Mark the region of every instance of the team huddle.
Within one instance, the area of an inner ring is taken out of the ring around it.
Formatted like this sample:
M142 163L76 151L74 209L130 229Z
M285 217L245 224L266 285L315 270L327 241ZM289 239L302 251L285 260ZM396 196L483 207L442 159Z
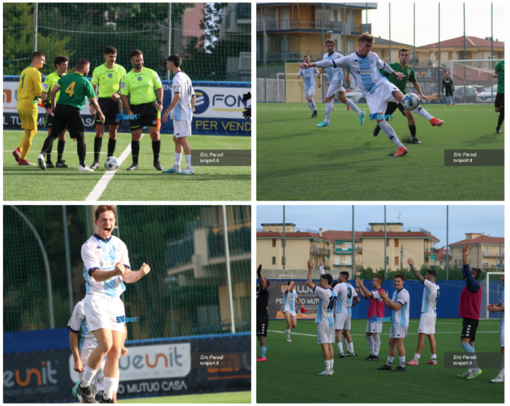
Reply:
M365 360L370 361L379 361L379 356L384 322L391 321L387 362L376 369L397 372L406 372L406 355L404 344L405 339L408 334L411 302L410 294L404 287L404 277L401 273L394 276L395 291L391 297L381 287L384 279L376 275L372 281L372 290L367 289L360 278L356 278L356 289L348 282L349 272L340 272L337 282L333 283L332 275L324 273L324 265L320 264L321 275L317 286L312 281L313 264L309 259L307 286L317 295L318 301L316 318L318 343L321 347L325 366L324 371L316 374L320 376L329 376L334 374L334 343L336 338L340 358L347 356L356 356L351 335L352 308L358 304L361 298L369 301L366 330L365 334L370 354ZM424 278L415 267L413 259L409 258L408 263L415 276L424 286L422 297L417 349L413 359L407 365L418 366L427 336L430 344L431 357L425 364L438 365L435 336L437 305L440 294L440 287L436 282L436 272L428 269ZM470 251L468 242L463 246L463 274L466 284L461 293L459 305L459 317L463 318L463 326L461 336L461 345L468 354L475 355L474 344L481 308L482 289L478 279L481 273L480 269L469 267L468 256ZM269 296L267 289L270 285L270 281L261 277L261 267L258 268L259 286L257 293L257 334L261 347L261 357L256 358L258 362L266 361L267 345L266 341L268 321L267 309ZM305 311L303 304L299 298L293 281L289 281L288 287L283 291L284 301L283 311L287 322L287 327L285 331L287 342L292 342L290 332L297 327L295 307L297 300L301 305L301 312ZM500 329L502 360L500 372L491 382L495 383L504 382L504 313L502 313ZM479 376L483 371L477 366L475 357L474 365L458 377L472 379ZM504 293L499 303L487 305L487 310L491 312L504 312ZM398 349L398 367L391 368ZM385 308L391 311L390 320L385 319ZM504 286L504 275L501 280ZM345 353L342 345L346 347Z
M100 168L99 159L105 127L109 125L108 158L115 154L118 128L123 120L129 120L132 137L131 146L132 164L127 170L139 170L140 143L143 128L147 127L152 143L153 165L156 170L164 171L160 161L161 142L160 134L164 92L162 83L156 71L145 67L142 50L131 51L130 59L133 69L127 73L125 68L116 63L117 49L108 45L104 52L105 63L94 69L91 82L87 78L90 68L90 62L84 58L77 59L74 73L67 73L69 61L68 56L58 55L54 60L55 72L47 76L43 84L40 70L45 65L46 57L42 52L34 52L31 57L31 66L21 72L17 96L17 108L25 134L18 147L12 153L19 165L36 166L26 159L37 130L38 106L46 108L45 126L49 131L38 158L38 164L41 169L68 167L63 159L66 130L76 142L79 161L78 172L92 172ZM172 86L172 102L163 115L164 124L172 118L174 129L175 159L173 167L163 172L184 175L195 174L191 161L191 148L187 140L190 135L196 98L190 78L181 70L182 58L176 54L167 57L166 68L174 74ZM94 140L94 162L89 166L85 163L86 149L84 135L85 127L80 114L88 99L91 113L95 115L96 133ZM58 157L55 165L51 159L53 142L58 137ZM186 168L181 171L180 166L183 152L186 160Z
M134 283L150 272L150 267L144 263L138 271L132 271L126 245L118 238L112 235L116 220L116 210L114 206L104 205L96 209L94 222L98 232L88 239L82 247L81 253L84 266L83 274L86 282L86 296L75 307L68 325L70 332L69 339L74 361L74 370L79 373L80 379L73 389L73 394L83 403L96 403L96 395L99 390L104 390L100 403L115 403L119 384L119 358L129 352L124 346L127 336L124 305L119 296L126 290L124 283ZM78 335L81 328L81 338L78 344Z
M372 133L376 137L381 129L398 148L395 157L401 157L409 152L400 141L392 127L386 122L397 108L407 117L413 145L422 143L416 138L416 127L412 113L403 107L402 103L406 90L407 80L411 81L418 92L421 99L427 100L417 82L414 75L414 71L406 65L409 58L409 52L406 48L399 51L399 62L389 65L379 59L378 55L370 51L376 38L367 32L359 37L357 51L347 56L335 52L334 41L330 40L326 41L327 52L322 60L311 64L309 56L305 56L304 61L300 66L298 78L303 77L304 81L305 96L310 107L313 111L312 118L317 117L317 111L313 97L316 88L315 77L319 79L317 86L321 87L320 74L316 68L326 69L328 77L330 83L326 97L326 118L316 127L329 127L331 114L335 95L359 116L361 126L366 115L352 101L347 99L342 84L342 68L347 69L346 82L350 84L349 73L353 76L355 81L367 103L371 114L371 118L377 120L377 126ZM441 126L443 121L433 117L420 105L414 112L425 118L434 126Z

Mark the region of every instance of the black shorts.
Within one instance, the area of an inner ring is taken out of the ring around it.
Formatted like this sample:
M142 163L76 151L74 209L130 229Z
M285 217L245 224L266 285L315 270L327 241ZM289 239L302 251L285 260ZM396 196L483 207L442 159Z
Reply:
M262 336L266 337L267 335L267 331L269 319L267 314L257 314L256 319L257 324L256 327L256 335L258 336Z
M48 129L52 129L53 126L54 116L51 116L53 115L47 113L45 117L44 126L44 127Z
M113 100L110 96L110 98L98 98L99 106L105 117L105 123L100 120L98 115L96 114L95 120L96 124L102 124L109 125L107 124L115 125L119 125L121 122L120 117L117 116L123 112L122 102L120 96L117 100Z
M496 96L495 102L495 106L496 108L500 108L504 107L504 93L500 93L498 92Z
M66 127L69 131L71 138L75 139L77 138L84 137L84 124L81 117L80 109L71 106L65 105L57 105L55 110L55 114L53 118L52 131L52 136L54 135L58 136Z
M145 126L150 127L156 127L157 125L158 111L157 102L155 101L151 103L142 104L138 105L132 105L131 108L132 114L140 116L135 120L130 120L130 130L133 131L144 128Z
M445 92L445 96L447 97L449 96L453 96L453 90L450 90L446 89Z
M388 102L387 109L385 113L385 115L392 115L398 108L405 117L405 109L402 105L402 104L394 102Z
M475 340L476 331L479 323L479 320L468 318L464 318L463 321L463 326L461 336L461 338L469 338L470 341L474 342Z

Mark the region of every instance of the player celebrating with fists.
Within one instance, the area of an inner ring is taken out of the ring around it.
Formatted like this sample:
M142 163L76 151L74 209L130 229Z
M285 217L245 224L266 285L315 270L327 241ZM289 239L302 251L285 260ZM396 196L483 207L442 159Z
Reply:
M90 389L91 382L103 359L107 355L106 363L104 367L105 387L103 398L103 402L112 403L112 393L115 386L124 335L124 323L117 323L117 318L125 316L124 305L119 296L126 290L124 283L134 283L150 272L150 267L144 263L138 272L131 271L127 247L120 239L111 235L116 224L115 211L115 206L103 205L96 209L94 222L97 227L97 233L90 237L82 247L81 253L84 264L84 277L86 281L86 297L84 301L84 307L87 323L87 329L93 333L98 343L97 347L90 353L83 375L82 381L76 389L86 403L91 403L95 402Z

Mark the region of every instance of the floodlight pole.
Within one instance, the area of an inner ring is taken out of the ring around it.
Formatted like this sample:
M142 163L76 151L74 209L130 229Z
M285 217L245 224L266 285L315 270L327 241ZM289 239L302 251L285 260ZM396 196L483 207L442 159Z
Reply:
M414 70L416 70L416 55L415 36L415 4L413 1L413 52L414 66Z
M225 246L225 260L227 275L228 292L231 322L231 332L234 333L236 332L235 325L232 290L232 284L230 263L230 259L228 237L228 232L226 212L226 206L224 205L222 206L223 214L223 223Z
M33 48L33 52L36 52L37 50L37 46L38 20L38 3L34 3L34 35Z
M286 263L285 256L286 239L285 234L285 205L283 205L283 256L282 260L283 270L285 270L285 261Z
M352 262L353 266L352 271L352 277L354 280L354 274L356 265L355 260L355 237L354 218L354 213L355 207L353 204L352 209L352 251L353 249L352 256Z
M466 82L466 62L467 58L466 53L466 35L465 24L466 20L465 13L465 3L463 3L463 21L464 41L464 65L463 63L464 69L463 81L464 91L464 96L466 93L466 88L465 90ZM452 77L452 81L453 83L453 79Z
M67 210L65 205L63 205L62 208L63 221L64 235L65 252L66 260L66 265L68 280L69 301L70 311L70 315L72 315L74 307L72 282L71 269L70 247L69 244L69 237L67 221Z
M387 253L386 248L387 242L386 244L387 239L386 228L386 205L384 205L384 275L386 280L387 264Z
M173 3L169 2L168 7L168 17L167 15L168 21L168 56L172 55L171 49L172 29L172 23L171 19L172 13L172 4ZM167 68L167 79L170 80L170 72Z
M389 63L391 63L391 3L389 3ZM386 264L386 260L385 258L385 262Z
M441 49L440 28L440 3L438 3L438 72L438 101L440 101L441 87L440 80L441 60ZM453 83L453 78L452 81Z
M449 207L447 204L446 209L446 280L449 280Z

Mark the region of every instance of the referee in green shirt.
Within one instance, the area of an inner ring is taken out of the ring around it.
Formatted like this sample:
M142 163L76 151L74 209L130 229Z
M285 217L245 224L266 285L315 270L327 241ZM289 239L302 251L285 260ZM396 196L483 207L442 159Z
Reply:
M97 169L100 167L99 162L99 157L102 145L102 140L105 129L105 125L109 125L109 139L107 157L114 156L118 128L121 122L122 104L120 94L120 85L123 79L126 74L126 70L121 66L115 63L118 52L116 48L107 45L104 52L105 64L94 69L91 83L98 96L98 103L105 117L105 121L101 120L99 116L95 117L96 127L96 136L94 140L94 161L90 168Z
M127 170L139 170L139 164L140 142L143 127L147 126L151 138L154 158L153 165L158 170L163 170L159 161L159 157L161 145L158 124L158 116L163 108L163 90L161 81L157 73L150 69L142 67L144 63L142 51L138 50L133 50L130 55L130 59L133 66L133 70L126 74L121 85L121 91L122 101L126 111L126 114L130 116L130 128L132 135L132 155L133 163ZM155 92L157 92L157 102ZM128 101L128 94L130 97Z
M84 126L80 112L86 103L87 97L90 101L90 109L93 114L98 113L100 117L104 120L104 116L96 99L92 86L86 77L90 69L90 62L84 58L80 58L76 63L75 72L61 77L51 91L51 113L54 113L54 117L52 133L46 139L38 159L39 166L42 170L46 169L45 160L45 155L53 142L58 136L64 128L68 128L72 138L76 139L79 161L78 171L83 172L93 172L93 170L85 164L86 147L84 139ZM58 90L61 90L58 102L55 101Z
M388 74L385 70L380 70L380 73L388 79L393 84L398 87L401 92L405 95L407 82L411 82L418 93L419 98L428 101L428 98L423 93L416 79L415 71L407 65L410 55L409 50L403 48L399 50L398 59L399 57L399 61L388 65L396 72L402 72L403 74L402 80L398 80L395 76ZM412 144L422 144L416 137L416 123L413 115L411 111L405 109L401 104L393 102L389 102L385 115L390 116L395 112L397 108L400 110L403 115L407 117L408 121L408 125L412 136ZM377 125L372 134L376 137L379 133L381 128Z
M504 59L495 66L495 70L493 76L493 77L498 79L498 84L497 93L495 101L495 111L500 113L499 115L498 122L496 130L496 133L501 133L501 128L500 128L503 123L504 119Z
M57 55L54 59L55 72L51 73L46 77L42 87L41 99L46 111L44 125L48 130L48 135L50 135L52 131L53 120L53 116L50 112L51 108L51 104L50 93L54 86L61 77L67 73L68 69L68 63L69 59L67 56ZM65 146L65 139L66 129L64 128L61 134L58 135L58 158L55 166L51 160L52 146L46 156L46 167L51 168L55 167L60 168L68 168L62 158ZM60 91L56 93L56 101L58 101Z

